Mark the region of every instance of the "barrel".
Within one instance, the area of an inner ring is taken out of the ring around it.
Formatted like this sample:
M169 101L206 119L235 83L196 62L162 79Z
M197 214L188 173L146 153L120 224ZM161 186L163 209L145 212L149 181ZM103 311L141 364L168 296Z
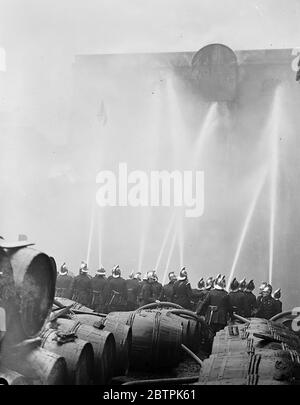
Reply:
M12 370L10 370L4 367L0 367L0 384L7 385L29 385L29 381L22 375Z
M24 339L36 337L41 330L51 310L54 298L56 278L56 269L53 262L49 256L30 247L22 247L24 248L6 249L6 254L9 259L11 265L16 292L15 298L13 303L14 309L13 319L10 318L6 338L16 342Z
M110 318L106 318L104 325L104 330L111 332L114 336L116 344L116 361L114 369L114 376L118 376L127 375L128 371L130 367L132 347L132 328L129 326Z
M90 342L92 344L94 352L94 364L95 368L94 373L94 384L103 385L110 383L113 376L115 362L116 360L116 346L114 337L112 333L104 330L100 330L79 321L59 318L57 321L57 325L58 329L64 332L67 332L73 330L80 339Z
M182 326L179 321L175 322L175 317L170 314L164 313L158 310L144 310L134 312L130 315L118 312L108 314L107 321L114 322L126 322L128 326L132 326L132 336L131 367L134 369L150 369L154 370L156 369L171 368L177 366L180 360L182 337Z
M63 306L71 306L71 309L80 311L84 312L93 313L94 311L90 308L80 304L81 303L76 302L76 301L61 297L55 297L55 300L61 304Z
M5 366L13 369L27 377L38 381L38 384L47 385L62 385L66 384L67 370L66 360L61 356L45 349L39 347L23 352L25 353L15 353L3 360Z
M132 334L131 327L122 322L112 321L104 317L96 315L97 314L77 314L72 316L72 319L77 320L80 322L101 330L107 331L112 333L114 337L115 341L116 349L116 359L114 369L114 376L120 376L127 375L129 368L130 364L130 360L132 339Z
M227 355L223 355L215 354L204 360L200 374L199 383L201 385L211 384L226 385L264 385L268 384L277 385L284 385L293 383L295 379L299 381L299 367L293 359L286 353L282 351L272 350L266 350L250 355L244 352L238 352Z
M68 339L67 337L64 343L58 343L58 331L50 329L43 332L42 337L42 347L51 352L65 358L67 366L67 380L66 384L73 385L87 385L92 384L93 380L94 366L94 354L92 344L76 337Z

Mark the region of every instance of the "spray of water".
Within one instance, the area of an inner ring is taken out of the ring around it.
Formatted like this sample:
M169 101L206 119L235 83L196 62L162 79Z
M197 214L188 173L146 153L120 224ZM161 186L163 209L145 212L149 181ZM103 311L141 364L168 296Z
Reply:
M262 189L265 183L267 175L267 168L264 168L257 184L256 190L255 191L248 211L246 217L242 230L240 238L237 247L230 273L228 279L227 285L227 289L229 289L234 273L240 254L243 244L246 235L255 209Z
M171 242L169 252L167 259L166 265L163 277L163 282L162 280L163 285L165 284L167 276L168 271L169 273L170 262L174 251L176 240L177 239L178 227L175 227L175 228Z
M155 269L158 269L162 256L164 252L167 241L168 241L169 235L173 226L175 219L175 211L172 212L174 213L172 213L168 227L166 230L159 254L155 265Z
M90 257L91 251L92 242L93 238L94 227L95 221L96 201L94 201L93 204L91 212L91 217L89 233L88 243L86 261L87 265L89 266Z
M103 213L103 209L99 209L98 214L98 260L99 268L103 267L103 259L102 255L103 239L102 237L103 233L103 220L104 218Z
M269 244L269 283L272 284L273 272L274 243L274 233L275 229L276 209L277 193L278 175L278 160L279 128L279 118L281 113L280 109L281 91L281 87L278 87L275 92L274 100L270 117L270 123L267 128L268 128L270 139L270 149L271 153L270 160L270 221Z
M194 149L193 167L197 166L199 159L200 158L203 151L204 146L212 132L213 132L216 124L218 120L218 104L219 103L215 102L210 105L210 106L208 110L199 132L199 137L198 135Z
M184 259L184 226L183 228L184 215L182 212L181 215L178 215L177 220L177 231L178 229L177 236L179 249L180 265L182 267L184 262L183 257Z

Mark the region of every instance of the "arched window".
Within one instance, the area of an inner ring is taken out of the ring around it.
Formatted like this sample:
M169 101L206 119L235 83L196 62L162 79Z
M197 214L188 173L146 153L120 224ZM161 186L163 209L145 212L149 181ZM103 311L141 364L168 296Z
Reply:
M0 47L0 72L5 72L6 70L6 52L4 48L2 47Z

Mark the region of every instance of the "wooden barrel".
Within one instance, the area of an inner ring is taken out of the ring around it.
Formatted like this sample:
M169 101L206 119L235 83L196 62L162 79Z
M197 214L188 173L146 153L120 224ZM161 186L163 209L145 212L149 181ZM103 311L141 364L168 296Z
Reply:
M24 247L15 249L6 249L6 253L11 265L16 292L14 303L14 309L13 320L10 316L7 338L16 342L24 339L36 337L41 330L51 310L54 298L56 278L56 269L52 261L49 256L30 247Z
M0 367L0 384L3 385L29 385L29 381L22 375L12 370L10 370L4 367Z
M84 312L88 312L92 313L94 312L91 308L84 306L77 302L66 298L60 297L55 297L55 300L59 302L61 305L66 306L71 306L71 309L76 310L78 310Z
M76 320L63 319L59 318L57 321L57 327L64 332L73 331L81 339L89 342L92 344L94 352L94 364L95 368L94 373L94 384L103 385L110 383L113 376L115 361L116 363L116 346L114 337L112 333L104 330L100 330Z
M114 369L114 375L117 376L127 375L130 365L131 361L132 345L132 330L131 326L125 325L124 323L116 321L107 317L104 324L104 330L111 332L114 336L116 344L116 361Z
M132 334L131 327L122 322L112 321L111 320L101 316L97 316L96 314L77 314L72 316L72 319L76 319L82 323L92 326L98 329L107 331L112 333L115 339L116 349L116 359L114 369L114 376L118 376L127 375L129 368L130 364L130 360L132 339Z
M264 351L250 355L244 352L238 352L227 355L219 355L221 354L212 355L207 359L204 360L200 374L199 383L204 385L208 384L229 385L265 385L269 383L274 385L291 384L295 379L299 380L300 375L299 371L299 367L294 360L292 360L288 353L276 350L262 350Z
M182 337L182 327L180 322L174 322L174 316L162 312L158 310L144 310L133 312L127 319L127 324L132 327L132 337L131 366L135 369L152 369L171 368L176 366L180 360ZM108 314L107 321L118 321L124 322L127 316L122 313L117 312Z
M27 377L38 381L39 384L46 385L62 385L66 384L67 370L66 360L61 356L52 352L39 347L40 348L35 348L22 352L14 353L9 357L4 359L5 366L13 369Z
M60 356L65 358L67 366L67 384L72 385L92 385L94 369L94 354L92 344L76 337L64 343L59 343L58 338L58 331L50 329L42 333L42 347Z

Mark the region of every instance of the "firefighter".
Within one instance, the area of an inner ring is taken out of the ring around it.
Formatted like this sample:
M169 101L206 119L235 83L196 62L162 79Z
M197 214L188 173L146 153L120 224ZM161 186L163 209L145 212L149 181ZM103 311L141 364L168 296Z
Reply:
M91 305L92 292L91 277L88 273L88 269L87 264L83 261L82 260L81 265L79 271L79 275L75 277L74 282L73 295L72 299L81 304L88 307Z
M276 310L276 314L281 313L282 311L282 302L280 301L281 295L281 290L280 288L278 289L274 292L273 297L275 299L276 305L275 303Z
M177 279L177 278L174 272L172 271L168 273L169 282L163 286L163 288L161 300L164 301L169 302L173 302L174 296L174 285Z
M153 271L153 281L152 286L153 296L156 301L162 299L163 292L163 288L162 284L158 281L158 277L155 271Z
M263 291L266 286L268 285L268 283L264 281L265 282L262 282L259 288L259 293L257 299L257 308L258 306L259 305L263 295Z
M139 303L140 301L140 306L143 306L156 301L154 297L152 286L155 276L151 271L144 276L140 292Z
M63 263L59 270L56 282L56 291L55 295L58 297L62 297L66 298L71 299L73 295L74 282L74 278L70 273L67 267L66 263Z
M276 302L274 298L272 296L272 287L269 283L263 290L262 292L262 296L258 304L257 315L257 317L267 319L267 320L277 314L278 307Z
M193 303L194 301L193 309L195 309L198 303L203 291L205 288L205 283L203 278L202 278L198 281L197 286L197 288L193 289L192 288L193 296Z
M138 281L140 284L142 280L141 277L142 273L139 271L135 273L134 278L138 280Z
M95 311L101 313L106 313L106 309L105 305L107 300L107 292L108 282L106 278L106 272L105 270L102 266L101 268L97 270L95 275L91 280L92 291L92 295L91 308Z
M140 290L140 282L138 278L140 274L132 272L129 277L130 278L126 280L127 296L127 310L130 311L137 309L138 305L138 298Z
M230 300L229 295L225 290L226 284L225 280L225 276L221 276L215 280L215 286L206 296L203 302L201 302L197 309L196 313L201 316L204 316L206 321L212 328L215 333L224 328L228 321L228 317L232 322L233 318L233 312Z
M243 289L245 285L245 279L240 283L234 278L231 283L230 285L230 289L229 296L231 305L234 312L239 315L244 317L245 316L246 308L246 303L245 296L243 290Z
M112 269L112 277L108 280L108 284L107 307L108 312L122 311L126 311L127 301L127 291L126 280L121 277L121 270L118 264Z
M192 308L192 303L193 295L190 283L189 284L187 272L185 267L182 267L177 280L174 284L174 289L173 287L174 294L174 298L173 302L181 306L186 309L191 310Z
M257 311L257 301L255 296L253 293L254 288L255 290L255 286L253 280L250 280L246 285L244 292L246 305L245 308L245 316L246 318L255 316Z

